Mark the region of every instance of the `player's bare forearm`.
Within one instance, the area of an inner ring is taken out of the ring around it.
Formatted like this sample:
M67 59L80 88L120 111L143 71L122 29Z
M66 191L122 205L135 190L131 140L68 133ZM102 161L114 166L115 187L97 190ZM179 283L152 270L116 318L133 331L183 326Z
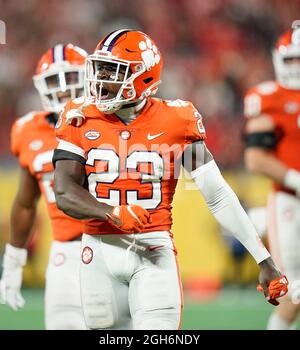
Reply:
M11 227L10 232L9 243L14 246L20 248L24 248L29 238L33 225L36 212L37 203L40 196L40 192L37 181L30 173L27 168L22 168L20 178L19 184L19 188L16 196L14 200L13 206L11 212Z
M57 185L55 186L55 192L57 204L58 208L68 215L77 219L84 219L95 218L101 220L106 220L107 218L105 214L112 211L112 207L103 203L99 203L88 191L81 186L71 181L62 188ZM55 180L56 184L58 183L56 176Z
M76 161L70 160L61 160L56 162L55 174L54 179L56 200L58 208L64 212L64 213L77 219L84 219L95 218L101 220L107 220L106 213L111 213L113 207L103 203L99 203L84 187L85 177L85 169L83 165Z
M245 163L248 170L267 176L276 181L282 184L284 181L286 174L288 170L287 166L280 161L275 157L269 151L256 147L251 148L247 148L245 152Z
M281 274L277 267L276 266L272 258L270 257L269 257L262 261L258 264L261 269L262 270L269 271L269 272L272 276L270 277L275 278L276 278L280 276Z
M36 207L28 208L22 207L19 203L15 202L11 214L11 228L9 242L12 245L19 248L24 248L28 242L29 238L34 222L36 211Z

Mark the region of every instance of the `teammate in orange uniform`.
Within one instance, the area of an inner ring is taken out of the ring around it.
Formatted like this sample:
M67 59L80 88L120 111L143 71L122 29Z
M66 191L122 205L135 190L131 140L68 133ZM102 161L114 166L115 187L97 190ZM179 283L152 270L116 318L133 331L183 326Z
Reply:
M70 44L66 45L58 44L44 54L39 61L36 74L33 78L34 83L41 97L45 112L31 112L16 121L12 127L11 140L11 148L14 155L18 157L21 168L21 176L18 190L11 213L11 230L10 239L5 251L0 292L2 302L6 303L15 310L23 306L24 302L20 291L22 282L22 269L26 262L27 253L26 246L33 223L36 211L36 205L41 193L46 200L52 225L53 238L46 278L45 305L45 320L47 329L85 329L81 306L79 287L79 272L80 240L82 232L82 222L67 216L56 207L53 185L53 173L52 156L57 144L54 129L60 111L69 98L83 95L84 63L86 55L85 51Z
M204 142L205 133L200 114L191 103L179 100L165 101L149 97L157 92L162 66L162 56L154 42L144 33L133 30L118 30L107 35L98 45L95 52L86 59L85 96L68 103L57 124L57 136L60 142L54 154L55 172L55 193L59 208L75 218L86 219L82 241L82 261L80 274L83 309L87 327L93 329L115 328L124 316L131 316L134 329L176 329L180 327L182 304L181 282L176 260L176 253L171 232L171 204L177 181L178 170L184 152L184 165L191 173L217 220L237 236L252 254L261 268L260 281L268 298L273 302L287 291L287 282L275 266L268 252L259 240L254 228L239 203L237 198L223 178Z
M279 38L273 53L273 62L277 81L264 82L253 88L245 96L245 114L247 118L246 129L246 139L247 147L245 153L245 160L247 168L265 175L274 181L274 191L269 195L268 208L268 233L271 252L277 264L287 276L290 283L300 279L300 242L299 229L300 219L299 215L300 203L299 197L300 189L300 70L300 21L295 21L290 30ZM293 296L295 283L291 283L289 298L285 298L270 318L268 324L267 329L294 329L299 311L299 303L293 303L291 299Z

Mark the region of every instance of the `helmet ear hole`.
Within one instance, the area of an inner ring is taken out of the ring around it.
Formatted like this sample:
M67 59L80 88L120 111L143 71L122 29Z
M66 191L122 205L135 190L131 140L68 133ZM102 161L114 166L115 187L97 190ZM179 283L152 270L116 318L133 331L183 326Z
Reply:
M150 83L153 79L154 78L150 77L145 79L142 81L146 84Z
M133 67L133 71L136 73L141 72L143 68L142 64L137 64ZM131 73L132 71L131 66L130 68Z
M123 95L125 99L130 98L133 96L134 96L135 92L134 89L129 89L131 90L123 91Z

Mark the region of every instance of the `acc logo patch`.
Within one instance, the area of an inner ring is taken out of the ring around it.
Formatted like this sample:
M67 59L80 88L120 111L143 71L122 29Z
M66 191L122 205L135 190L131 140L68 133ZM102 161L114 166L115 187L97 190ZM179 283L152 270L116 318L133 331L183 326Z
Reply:
M88 264L92 261L93 257L93 250L89 247L87 246L83 248L82 255L82 261L84 264Z
M87 139L92 140L97 140L100 136L100 132L99 132L96 130L91 130L87 131L84 135Z

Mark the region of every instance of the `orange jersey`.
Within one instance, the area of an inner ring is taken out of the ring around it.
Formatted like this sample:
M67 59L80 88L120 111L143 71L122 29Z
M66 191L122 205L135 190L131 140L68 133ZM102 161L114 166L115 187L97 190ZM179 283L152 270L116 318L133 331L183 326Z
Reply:
M55 136L54 129L46 119L50 112L31 112L14 122L11 133L11 149L13 154L18 157L19 162L22 167L26 167L37 180L41 191L46 201L52 225L53 237L55 240L64 241L72 240L82 234L83 226L81 222L67 216L56 207L53 185L53 177L54 171L52 163L53 152L57 145L57 141Z
M280 139L274 150L274 155L277 158L290 168L293 168L300 171L300 90L288 90L282 87L278 83L271 81L265 82L249 90L245 97L245 115L247 118L256 117L262 115L268 115L272 120L274 124L274 129L280 131ZM275 190L286 190L282 185L275 183Z
M170 230L172 222L171 211L171 205L179 173L177 165L181 160L182 153L186 145L205 138L205 131L202 124L201 116L191 103L179 100L173 101L164 101L154 98L150 98L140 115L128 125L124 124L122 120L114 114L107 115L100 112L96 107L91 105L82 110L86 120L79 128L65 123L66 115L81 106L78 100L74 100L67 105L57 124L56 135L60 142L56 153L57 159L61 159L58 151L74 153L76 157L80 156L85 166L89 192L100 202L114 206L124 204L135 204L141 206L149 211L153 222L144 228L144 232ZM124 232L115 228L105 221L92 219L86 221L84 232L90 234L120 234Z

